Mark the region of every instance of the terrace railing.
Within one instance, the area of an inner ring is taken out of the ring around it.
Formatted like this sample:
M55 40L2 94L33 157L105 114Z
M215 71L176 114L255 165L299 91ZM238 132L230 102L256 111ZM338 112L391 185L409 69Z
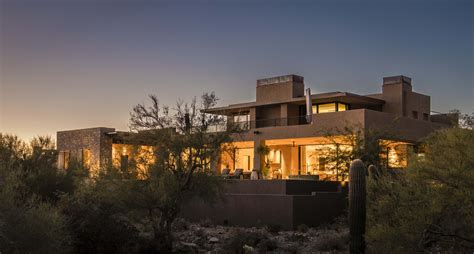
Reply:
M241 130L247 130L260 128L271 127L287 126L298 125L302 125L309 124L305 116L298 116L296 117L281 118L267 119L259 119L254 121L250 121L236 122L209 127L209 132L217 132L226 130L228 124L233 124L237 126Z

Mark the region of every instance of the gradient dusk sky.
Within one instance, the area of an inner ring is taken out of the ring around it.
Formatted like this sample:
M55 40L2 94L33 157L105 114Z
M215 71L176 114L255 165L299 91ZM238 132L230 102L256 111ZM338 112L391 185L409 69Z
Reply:
M188 100L207 91L214 91L221 98L220 105L255 100L256 79L293 73L304 76L306 85L312 88L312 92L346 91L361 94L380 93L382 77L402 74L413 78L414 90L431 96L432 110L446 112L454 108L470 114L473 110L474 1L447 0L429 1L258 1L208 1L72 0L0 0L0 132L14 133L27 140L37 134L55 136L56 131L101 126L127 130L130 109L136 104L147 101L148 94L157 94L163 104L173 105L178 98Z

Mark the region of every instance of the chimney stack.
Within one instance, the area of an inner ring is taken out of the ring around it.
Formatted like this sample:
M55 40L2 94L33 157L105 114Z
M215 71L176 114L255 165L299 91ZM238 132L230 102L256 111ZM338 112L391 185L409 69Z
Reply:
M285 101L290 99L304 96L304 77L292 74L288 75L261 79L257 80L256 97L256 102L278 102Z

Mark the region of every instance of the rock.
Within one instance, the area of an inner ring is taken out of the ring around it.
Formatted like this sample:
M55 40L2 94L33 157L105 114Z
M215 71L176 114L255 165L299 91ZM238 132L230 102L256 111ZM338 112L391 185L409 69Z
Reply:
M181 242L182 245L186 247L193 248L197 248L198 246L197 244L193 243L185 242Z
M209 240L210 243L215 243L219 242L219 239L216 237L213 237L209 238Z
M246 253L256 253L255 249L251 246L245 244L243 247L243 249L245 252Z
M176 245L175 250L179 252L177 253L195 253L198 249L198 245L194 243L184 242L178 242L180 243Z

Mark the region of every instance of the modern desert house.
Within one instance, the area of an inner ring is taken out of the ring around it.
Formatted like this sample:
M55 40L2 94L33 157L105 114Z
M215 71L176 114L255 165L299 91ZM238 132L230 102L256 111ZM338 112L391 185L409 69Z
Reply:
M388 133L386 147L381 157L385 158L385 166L393 168L402 168L407 166L408 150L418 144L421 139L436 129L448 127L456 122L456 115L446 114L431 115L430 97L413 91L411 79L404 76L383 77L382 92L377 94L361 95L345 92L332 92L317 94L311 94L305 90L304 78L296 75L281 76L257 80L256 91L256 101L210 109L207 113L225 116L228 122L240 125L247 131L235 135L232 152L223 153L214 165L216 172L228 171L233 172L238 169L247 177L253 169L261 170L265 167L268 171L266 179L291 179L309 175L321 179L339 180L337 167L327 160L328 154L346 151L351 148L347 140L347 129L358 129L365 133L370 130ZM148 146L135 147L124 142L124 138L132 133L120 132L112 128L91 128L68 131L58 131L57 136L57 147L59 151L59 168L67 168L70 160L75 158L88 168L97 169L109 163L126 167L128 160L135 156L149 156L153 148ZM267 153L262 155L261 146L267 147Z
M209 169L231 178L250 179L251 171L262 172L264 180L227 180L223 199L211 206L199 200L194 200L185 204L180 215L190 220L198 221L207 218L215 223L246 226L279 225L285 228L294 228L301 224L316 226L326 223L343 214L347 206L347 190L343 183L346 179L341 172L347 172L348 162L342 163L329 159L350 152L354 145L351 141L358 132L359 140L366 141L372 133L380 132L383 149L378 150L386 168L405 168L408 163L408 151L413 148L414 152L422 153L418 146L423 137L438 129L449 127L457 123L457 114L431 114L430 97L413 91L411 79L404 76L387 77L383 79L382 92L377 94L361 95L345 92L334 92L315 94L305 91L304 78L296 74L257 80L256 91L256 101L209 109L206 113L219 115L228 120L226 125L217 127L212 131L219 131L231 125L241 127L239 132L234 134L233 141L218 158L210 158ZM117 131L113 128L92 128L57 132L57 147L59 151L58 167L67 169L71 161L79 161L93 176L99 168L111 165L127 169L129 162L148 162L153 159L154 147L145 145L132 145L126 141L134 133ZM147 169L145 164L135 163L139 171Z

